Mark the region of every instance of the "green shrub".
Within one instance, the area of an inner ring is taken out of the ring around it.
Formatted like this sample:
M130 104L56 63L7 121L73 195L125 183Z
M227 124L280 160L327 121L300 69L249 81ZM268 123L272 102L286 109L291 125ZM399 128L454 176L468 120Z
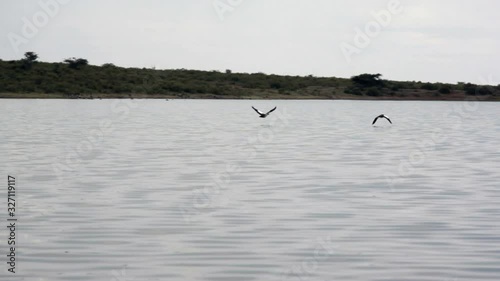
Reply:
M392 85L390 88L392 91L399 91L401 89L401 85L397 84Z
M438 85L437 85L430 83L425 83L423 84L422 84L420 88L426 90L431 90L429 91L437 90L439 89Z
M75 69L80 69L83 67L88 65L88 60L82 58L78 58L72 57L74 58L69 58L64 60L64 62L68 64L70 68Z
M444 94L450 94L451 92L451 87L448 85L441 85L441 87L439 89L439 93Z
M493 95L494 91L493 92L493 87L487 86L482 86L478 88L477 93L480 95Z
M376 88L371 88L367 90L366 95L370 96L375 97L381 96L381 92Z
M469 83L467 83L463 85L463 90L465 91L466 95L475 95L478 87L477 85Z
M385 83L379 78L383 75L379 74L362 74L360 75L351 77L351 81L356 85L360 87L382 87Z
M356 87L349 87L345 89L344 92L345 93L349 94L362 96L363 94L362 90L360 88Z

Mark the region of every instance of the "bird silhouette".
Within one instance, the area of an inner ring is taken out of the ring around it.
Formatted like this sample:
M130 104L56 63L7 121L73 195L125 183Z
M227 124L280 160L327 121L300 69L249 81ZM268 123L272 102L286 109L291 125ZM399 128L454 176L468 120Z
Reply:
M373 120L372 126L373 125L376 123L379 118L384 118L386 119L392 124L391 120L386 115L382 114L378 116Z
M266 113L264 113L252 106L252 107L260 116L258 117L262 118L266 118L269 114L275 110L276 110L277 107L275 107L268 112Z

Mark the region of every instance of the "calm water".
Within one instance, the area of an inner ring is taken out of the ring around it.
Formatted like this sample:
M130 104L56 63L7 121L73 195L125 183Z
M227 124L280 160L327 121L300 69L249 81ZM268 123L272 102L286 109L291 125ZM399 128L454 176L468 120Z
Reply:
M444 281L467 280L500 280L500 103L456 102L271 101L103 100L0 100L1 154L0 170L4 179L9 174L17 178L18 219L17 280L288 280L433 280ZM5 263L6 227L0 229L2 257L1 280L12 280ZM264 110L279 107L268 119L259 119L251 105ZM380 113L388 114L394 124L381 120L372 128L371 121ZM6 206L1 206L2 225L6 223Z

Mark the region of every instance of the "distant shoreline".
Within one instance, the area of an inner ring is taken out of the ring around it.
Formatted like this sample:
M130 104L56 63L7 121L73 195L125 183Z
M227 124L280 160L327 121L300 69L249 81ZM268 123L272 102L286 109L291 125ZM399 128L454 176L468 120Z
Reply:
M67 59L62 63L49 63L37 61L37 55L33 53L26 53L26 58L18 61L0 61L0 98L27 99L188 99L283 100L357 100L460 101L470 100L485 101L500 101L500 85L479 85L463 82L455 84L414 81L394 81L382 79L382 75L364 73L350 78L303 76L292 76L258 73L234 73L229 69L224 72L180 69L161 70L142 68L126 68L108 64L100 66L90 65L86 59Z
M164 100L294 100L299 101L316 100L333 101L337 100L354 101L450 101L461 102L459 101L467 102L471 101L486 102L500 102L500 97L496 97L480 98L470 97L451 99L440 99L412 98L391 98L387 97L381 98L361 98L355 97L335 98L313 97L282 98L275 97L263 98L247 97L219 97L215 98L199 97L182 98L176 97L141 96L137 97L132 96L132 98L127 96L102 97L86 98L69 98L61 96L56 96L48 97L32 95L16 96L8 94L0 94L0 98L5 100L9 99L28 100L42 99L47 100L102 100L121 99Z
M294 96L272 95L260 96L242 96L220 95L191 95L188 97L181 97L177 94L168 95L142 94L128 94L126 95L117 93L115 94L86 94L75 97L68 97L64 94L50 94L28 93L21 94L17 93L0 93L0 99L71 99L78 100L109 99L151 99L184 100L348 100L371 101L476 101L499 102L500 96L471 96L467 95L433 96L433 94L420 94L420 96L384 96L378 97L360 96L344 94L342 95L329 97L311 95L307 96L298 95Z

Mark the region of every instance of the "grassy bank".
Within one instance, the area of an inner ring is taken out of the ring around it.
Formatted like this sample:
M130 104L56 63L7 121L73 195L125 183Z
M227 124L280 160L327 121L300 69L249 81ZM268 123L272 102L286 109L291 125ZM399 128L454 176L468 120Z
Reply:
M81 59L68 60L64 63L51 63L39 62L35 60L0 61L0 98L71 98L75 99L102 98L151 98L222 99L322 99L403 100L463 100L473 97L481 100L500 101L500 86L480 86L469 83L455 84L393 81L383 80L379 74L364 74L355 76L350 79L330 77L268 75L263 73L233 73L229 70L224 72L188 70L183 69L171 70L160 70L141 68L123 68L108 64L101 66L94 66Z

